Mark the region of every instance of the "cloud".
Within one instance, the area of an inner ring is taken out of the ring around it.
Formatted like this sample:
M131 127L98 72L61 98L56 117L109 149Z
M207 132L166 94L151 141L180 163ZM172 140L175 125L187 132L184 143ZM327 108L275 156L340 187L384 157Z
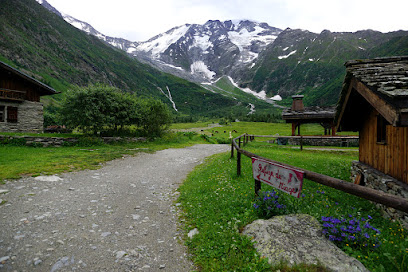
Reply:
M372 29L385 32L403 29L407 30L406 13L408 9L408 0L389 0L385 1L371 0L307 0L219 0L146 0L142 1L120 0L48 0L48 2L62 12L89 23L99 31L110 36L123 37L135 41L143 41L177 26L189 23L196 23L203 24L208 20L249 19L267 23L272 26L280 28L300 28L315 32L321 32L324 28L333 31L355 31L363 29Z

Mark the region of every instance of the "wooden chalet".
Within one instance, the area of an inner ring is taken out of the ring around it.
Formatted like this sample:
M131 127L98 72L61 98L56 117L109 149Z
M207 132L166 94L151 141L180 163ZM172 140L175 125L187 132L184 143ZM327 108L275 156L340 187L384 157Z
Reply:
M352 162L351 175L355 183L408 199L408 56L399 57L379 58L367 60L357 60L346 62L346 74L336 113L337 131L359 131L360 138L359 145L359 161ZM377 204L383 211L383 215L388 218L398 220L408 230L408 214Z
M380 58L369 60L360 60L350 61L345 64L347 71L336 114L337 128L341 131L360 131L360 146L359 161L408 185L408 56L402 57Z
M0 131L5 132L43 132L43 106L40 102L40 97L44 95L52 95L58 93L50 87L29 76L22 72L0 61Z
M296 128L298 131L298 135L300 135L300 125L308 123L317 123L323 126L325 130L325 135L330 135L330 130L333 137L336 133L334 120L335 112L335 107L304 107L303 100L304 95L295 95L291 97L293 100L291 108L285 109L282 113L282 117L286 122L292 124L292 136L295 136L296 132Z

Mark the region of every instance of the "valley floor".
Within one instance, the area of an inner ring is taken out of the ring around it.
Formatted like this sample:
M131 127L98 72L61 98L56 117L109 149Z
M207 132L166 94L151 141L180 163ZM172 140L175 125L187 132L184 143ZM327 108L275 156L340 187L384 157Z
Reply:
M109 162L101 169L83 171L52 176L29 177L6 182L1 188L4 193L0 197L7 203L0 206L0 256L1 262L0 267L8 271L70 271L74 270L91 271L157 271L161 269L168 271L190 271L194 269L180 240L183 236L178 227L178 209L173 202L177 197L176 189L190 171L206 157L213 154L230 150L228 145L196 145L181 149L167 149L151 154L142 153L134 157L128 157Z

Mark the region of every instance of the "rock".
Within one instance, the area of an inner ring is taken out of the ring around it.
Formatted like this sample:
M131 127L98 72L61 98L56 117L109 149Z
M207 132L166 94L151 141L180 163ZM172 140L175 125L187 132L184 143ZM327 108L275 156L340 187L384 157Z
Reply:
M116 253L116 259L119 259L128 254L124 251L119 251L117 252Z
M11 258L8 256L4 256L0 258L0 263L4 263Z
M51 175L53 176L40 176L33 178L37 181L52 182L62 181L63 179L55 175Z
M0 192L0 194L5 194L9 192L9 190L3 189L1 189Z
M66 256L67 257L63 257L60 259L52 266L51 271L52 272L54 272L66 266L67 266L71 265L75 263L74 258L72 255L71 260Z
M38 258L35 258L34 261L34 265L36 266L42 263L42 260Z
M323 236L321 227L318 221L313 217L309 215L300 214L296 215L276 216L268 220L257 220L245 227L243 234L252 237L256 243L254 245L258 252L264 257L268 258L270 263L278 263L282 260L287 261L289 265L297 263L315 264L319 263L326 267L329 271L342 271L347 272L356 271L368 271L359 261L354 258L348 256L330 241Z
M188 236L191 240L192 239L194 235L198 234L199 232L197 228L192 229L188 234Z
M164 269L165 267L165 265L163 264L159 266L159 269Z
M112 232L104 232L100 235L103 237L106 237L112 234L110 233Z

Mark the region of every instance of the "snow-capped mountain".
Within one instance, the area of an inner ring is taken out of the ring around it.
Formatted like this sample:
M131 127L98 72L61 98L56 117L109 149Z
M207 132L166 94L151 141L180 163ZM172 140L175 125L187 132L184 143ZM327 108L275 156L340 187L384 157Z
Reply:
M235 75L234 71L246 70L254 66L260 52L273 42L282 30L265 24L247 20L230 20L222 22L218 20L211 20L202 25L198 24L188 24L175 27L144 42L134 42L121 38L109 37L99 32L89 24L66 14L61 13L54 8L45 0L36 0L43 6L62 17L69 23L77 28L95 36L113 46L125 51L129 54L164 71L195 82L211 82L223 76Z
M133 50L128 50L128 53L144 58L149 58L157 64L162 63L175 69L186 71L192 75L199 81L211 81L224 75L228 75L232 70L244 65L249 67L253 66L260 52L269 44L273 42L282 30L272 27L265 23L260 23L247 20L232 21L230 20L222 22L217 20L211 20L202 25L196 24L188 24L173 28L166 32L152 38L146 42L142 42Z
M125 39L107 36L98 31L88 23L84 22L73 17L69 15L58 11L45 0L35 0L40 4L52 12L60 16L67 22L77 28L91 35L95 36L113 46L125 51L130 50L132 51L138 44L138 42L132 42Z
M62 16L64 20L79 29L91 35L95 36L113 46L125 51L132 50L137 47L138 43L136 42L132 42L122 38L119 38L107 36L98 31L89 24L64 13L61 13Z

